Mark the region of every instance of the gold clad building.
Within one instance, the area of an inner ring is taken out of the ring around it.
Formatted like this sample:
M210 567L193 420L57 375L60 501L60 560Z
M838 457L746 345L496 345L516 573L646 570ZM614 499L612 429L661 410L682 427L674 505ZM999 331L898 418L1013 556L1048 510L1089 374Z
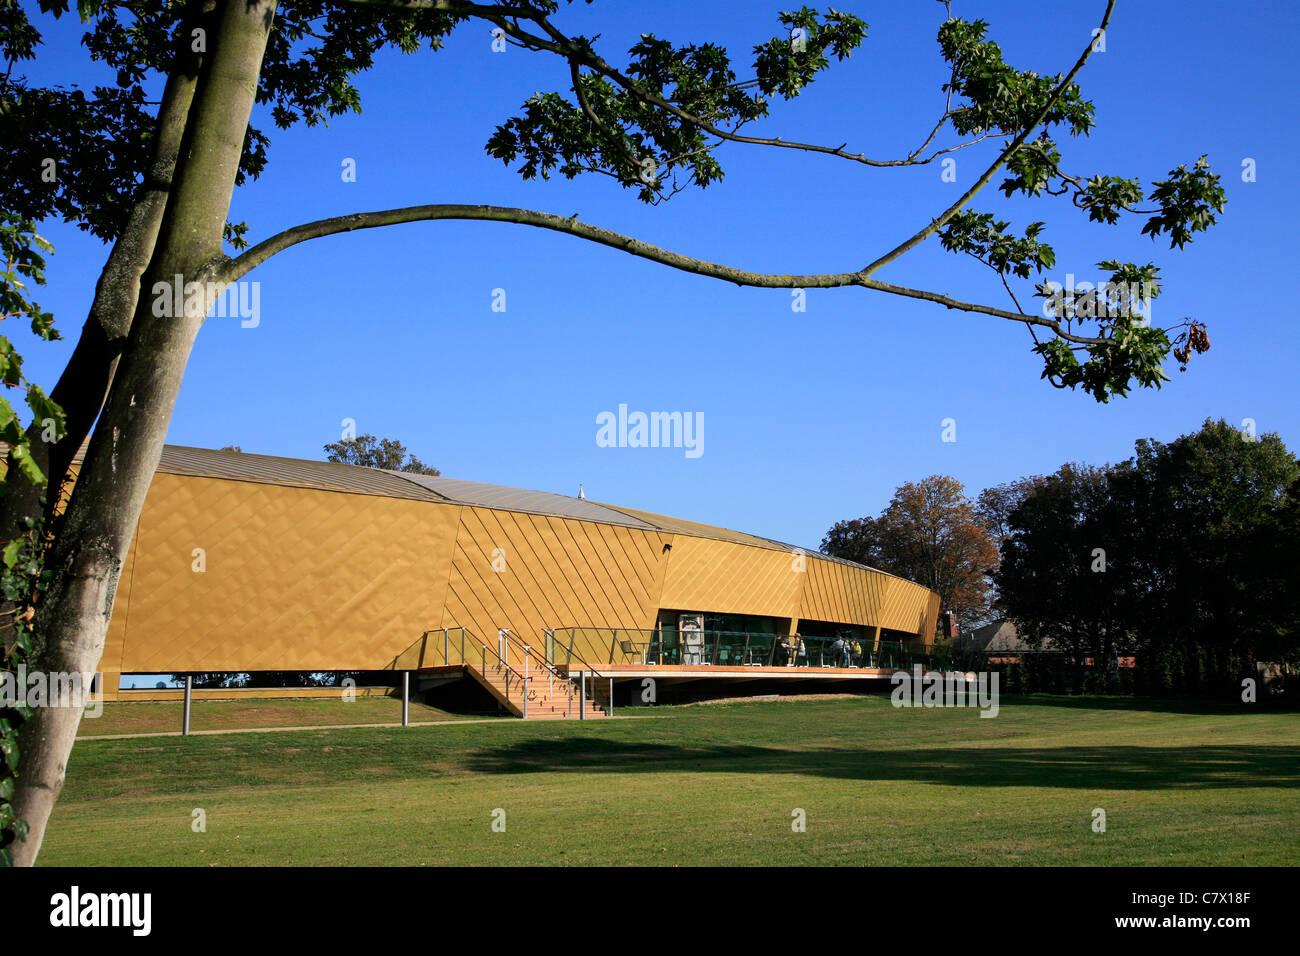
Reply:
M534 716L565 709L554 683L580 677L601 684L658 677L873 676L887 674L885 649L929 645L935 631L940 598L928 589L895 576L760 537L579 498L347 465L167 445L151 487L121 576L101 669L108 698L118 696L120 674L208 672L406 670L426 677L467 676L478 680L514 713L530 699Z

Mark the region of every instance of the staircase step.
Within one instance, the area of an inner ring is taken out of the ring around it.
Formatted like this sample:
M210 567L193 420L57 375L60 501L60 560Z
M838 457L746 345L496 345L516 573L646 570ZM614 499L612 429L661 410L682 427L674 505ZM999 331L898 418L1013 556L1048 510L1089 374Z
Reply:
M578 688L571 683L544 672L530 676L528 683L530 696L527 702L527 719L582 719L583 704L577 699ZM522 679L499 665L489 664L483 672L477 667L467 668L471 676L500 699L519 716L523 716L525 705ZM607 717L606 707L588 699L585 710L587 718Z

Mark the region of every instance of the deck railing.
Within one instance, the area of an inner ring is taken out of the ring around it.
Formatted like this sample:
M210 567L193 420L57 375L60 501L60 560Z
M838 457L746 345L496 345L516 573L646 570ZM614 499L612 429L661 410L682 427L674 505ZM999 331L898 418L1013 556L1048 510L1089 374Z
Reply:
M579 650L610 664L745 666L808 668L862 668L893 669L909 668L918 663L927 667L944 665L944 648L878 640L709 630L695 631L573 627L555 629L547 634L546 655L550 662L566 667Z
M476 649L476 643L465 627L432 629L423 633L414 643L395 657L388 669L397 670L416 670L429 667L462 665L467 662L466 653L472 654Z
M478 639L464 627L428 630L409 647L394 658L390 670L410 671L442 666L464 666L476 671L486 680L490 669L500 672L504 684L506 699L511 699L512 689L521 693L523 713L527 717L529 688L534 676L527 673L526 657L521 669L511 665L507 632L504 637L499 634L496 648Z
M590 653L593 646L589 641L578 642L579 632L602 632L614 629L582 628L547 628L544 633L544 655L546 663L553 668L563 668L563 673L572 683L578 693L580 701L597 703L599 692L607 693L606 710L612 716L614 704L613 677L601 674L590 662L583 652ZM586 705L579 707L579 715L585 717Z

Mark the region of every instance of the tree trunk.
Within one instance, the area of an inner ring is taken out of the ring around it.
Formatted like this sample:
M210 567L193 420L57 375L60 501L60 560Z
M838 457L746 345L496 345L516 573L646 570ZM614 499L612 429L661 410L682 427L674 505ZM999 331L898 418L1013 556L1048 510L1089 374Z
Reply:
M52 517L71 463L103 407L136 308L141 279L153 253L169 195L171 183L197 79L200 56L191 51L188 27L179 32L183 39L163 92L155 128L155 144L151 161L127 219L98 280L92 306L76 347L49 397L66 412L66 435L55 443L38 440L43 428L39 421L29 427L30 455L50 482L45 489L31 484L9 458L5 494L0 500L0 539L9 540L27 531L26 519L42 516L41 497L45 495L44 517Z
M50 672L86 672L98 669L119 575L161 452L190 352L210 300L205 299L202 309L181 309L179 315L155 316L151 298L138 300L128 340L101 420L94 433L58 535L46 561L53 575L33 622L32 669ZM208 40L209 56L203 66L159 242L146 275L146 289L180 274L186 282L207 282L224 261L221 243L266 44L275 12L275 0L228 0L219 5L217 33ZM16 865L33 865L51 812L60 790L80 719L79 709L41 707L22 728L20 765L14 801L17 816L29 825L28 836L12 848Z

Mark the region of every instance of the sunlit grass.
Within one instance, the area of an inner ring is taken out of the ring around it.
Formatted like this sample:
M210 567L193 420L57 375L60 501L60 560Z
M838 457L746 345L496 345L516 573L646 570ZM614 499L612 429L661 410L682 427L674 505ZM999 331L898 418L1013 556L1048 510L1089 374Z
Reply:
M424 865L471 864L868 864L1293 865L1300 861L1300 717L1292 713L1192 704L1004 698L997 719L980 719L974 710L893 709L885 698L784 700L657 708L655 718L554 722L499 721L402 729L369 728L79 742L42 851L41 863L102 865L321 864ZM206 833L192 832L194 809L206 812ZM1106 810L1106 832L1093 832L1094 808ZM506 832L491 829L495 810L505 811ZM806 817L806 833L792 829L798 810Z

